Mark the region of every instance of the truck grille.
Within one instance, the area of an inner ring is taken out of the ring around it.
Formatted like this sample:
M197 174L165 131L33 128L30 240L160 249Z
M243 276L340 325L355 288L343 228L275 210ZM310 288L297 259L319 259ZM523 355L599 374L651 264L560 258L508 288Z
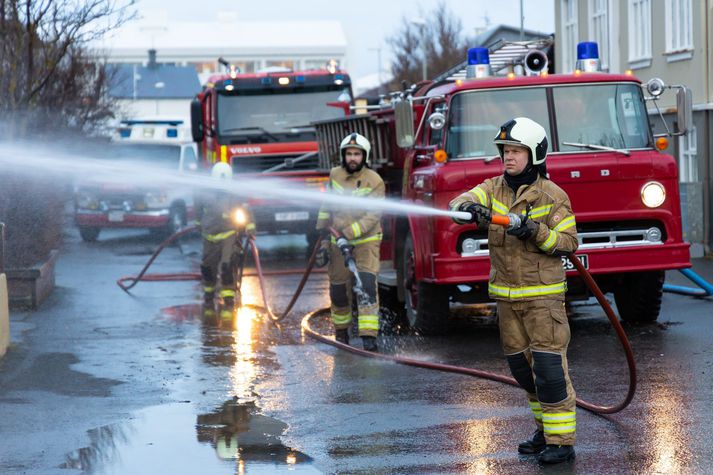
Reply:
M238 156L232 157L232 166L235 173L261 173L279 165L284 164L286 160L295 159L305 154L281 154L279 155ZM309 157L274 171L279 172L284 172L306 170L313 170L318 168L318 154L315 152Z
M644 228L599 230L601 231L578 229L578 237L579 245L578 250L618 248L638 246L662 245L666 239L663 229L663 225L659 224ZM487 236L482 233L471 232L463 234L458 243L458 251L462 257L489 256ZM467 253L463 247L468 247ZM466 239L470 242L465 243Z

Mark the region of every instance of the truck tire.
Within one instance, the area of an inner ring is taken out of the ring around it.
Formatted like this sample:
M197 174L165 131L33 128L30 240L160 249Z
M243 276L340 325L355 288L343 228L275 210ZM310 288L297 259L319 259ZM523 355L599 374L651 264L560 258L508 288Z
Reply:
M614 291L615 301L621 320L632 323L651 323L657 320L661 307L663 292L663 287L665 276L664 271L649 271L626 274L623 278L621 284L616 287Z
M404 303L406 317L410 326L421 335L439 335L445 333L448 328L449 306L449 297L447 289L439 285L416 281L415 274L415 263L413 239L409 233L404 246L403 262L404 276Z
M380 307L379 311L380 317L380 333L383 335L399 335L407 332L410 325L406 317L403 302L399 302L397 287L378 284L379 303Z
M305 236L306 236L307 246L305 253L307 259L310 258L314 248L320 238L320 233L315 230L307 232Z
M80 236L84 242L96 242L99 234L100 234L101 228L97 227L83 226L79 227Z

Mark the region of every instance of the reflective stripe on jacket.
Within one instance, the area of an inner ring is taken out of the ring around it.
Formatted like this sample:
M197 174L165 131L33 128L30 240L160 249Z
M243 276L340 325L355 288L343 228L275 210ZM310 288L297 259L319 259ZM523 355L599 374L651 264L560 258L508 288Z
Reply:
M351 208L343 207L325 202L319 212L316 228L321 229L332 226L346 238L354 244L380 239L382 230L380 221L382 212L365 209L362 205ZM350 174L342 166L333 168L330 172L329 185L329 192L339 195L383 199L385 195L385 186L383 181L377 173L366 167L358 172Z
M530 219L539 223L539 229L530 239L523 241L507 234L504 227L491 224L488 229L488 243L491 262L489 293L492 298L511 301L546 299L563 299L566 289L566 278L560 255L574 252L578 246L575 220L567 194L558 186L550 180L538 176L534 183L520 187L516 195L501 176L487 180L452 200L449 205L450 209L456 209L464 203L479 203L487 207L495 214L514 213L524 215L529 203L530 207Z

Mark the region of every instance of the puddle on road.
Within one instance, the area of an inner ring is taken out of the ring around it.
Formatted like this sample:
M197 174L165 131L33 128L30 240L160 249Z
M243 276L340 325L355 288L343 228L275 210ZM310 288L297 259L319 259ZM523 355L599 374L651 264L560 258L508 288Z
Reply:
M218 474L268 474L284 472L295 473L320 473L312 464L312 460L309 456L285 446L280 441L280 437L287 427L285 423L258 413L253 403L239 403L231 398L211 413L196 415L194 408L188 404L175 404L153 407L139 412L131 422L102 427L89 431L91 445L69 454L60 468L80 470L84 473L97 474L128 474L151 473L193 474L201 473Z

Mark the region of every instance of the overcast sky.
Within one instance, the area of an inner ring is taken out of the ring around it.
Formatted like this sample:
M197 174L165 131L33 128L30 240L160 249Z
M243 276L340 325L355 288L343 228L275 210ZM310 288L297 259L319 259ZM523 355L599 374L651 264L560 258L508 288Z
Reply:
M220 11L235 11L240 21L299 20L336 20L341 22L348 41L348 66L350 74L356 78L377 72L378 64L376 48L380 47L384 72L388 70L391 52L386 40L398 29L403 18L417 18L433 10L441 0L355 0L351 1L299 0L275 0L264 2L253 0L204 0L200 3L193 0L139 0L139 14L143 9L158 10L168 10L168 20L197 21L211 21L216 19L216 13ZM464 33L472 37L476 28L484 26L487 18L491 25L507 24L519 27L520 0L445 0L446 5L462 22ZM524 28L549 33L554 33L554 0L524 0Z

